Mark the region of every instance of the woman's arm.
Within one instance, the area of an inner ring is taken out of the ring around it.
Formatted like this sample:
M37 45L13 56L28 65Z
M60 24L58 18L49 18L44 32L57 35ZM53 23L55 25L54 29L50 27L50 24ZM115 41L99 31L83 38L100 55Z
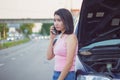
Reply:
M55 56L53 53L53 39L50 39L50 41L47 52L47 59L50 60Z
M47 59L50 60L55 56L53 52L53 45L54 39L56 35L54 34L52 34L52 30L54 29L52 25L50 28L50 40L47 51Z
M76 37L77 36L73 34L69 36L68 37L66 41L67 45L67 55L66 62L65 66L60 75L58 80L64 80L71 68L73 64L74 58L76 54L75 54L78 42Z

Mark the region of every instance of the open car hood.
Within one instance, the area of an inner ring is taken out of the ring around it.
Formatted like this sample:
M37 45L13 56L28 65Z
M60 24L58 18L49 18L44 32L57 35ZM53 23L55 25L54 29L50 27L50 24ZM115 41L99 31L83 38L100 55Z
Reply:
M90 44L95 43L101 41L109 40L114 39L120 39L120 0L83 0L83 3L81 9L80 16L76 32L77 34L78 39L79 43L79 48L86 46Z
M76 27L76 32L78 40L79 46L78 45L79 50L78 55L79 59L86 64L87 64L88 67L93 69L97 72L101 72L103 73L107 71L109 71L109 73L114 73L116 74L120 72L120 36L120 0L83 0L83 3L81 9L80 16L77 28ZM111 70L109 70L107 66L108 66L110 65ZM88 55L82 55L81 53L86 54L90 54Z

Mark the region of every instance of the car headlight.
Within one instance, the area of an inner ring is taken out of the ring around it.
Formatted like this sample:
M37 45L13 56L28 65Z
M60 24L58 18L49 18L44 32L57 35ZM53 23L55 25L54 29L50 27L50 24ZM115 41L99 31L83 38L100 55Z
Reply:
M92 55L92 53L88 51L83 51L79 53L82 55L87 55L85 56L89 55Z
M113 79L103 76L91 75L79 75L77 78L77 80L111 80Z

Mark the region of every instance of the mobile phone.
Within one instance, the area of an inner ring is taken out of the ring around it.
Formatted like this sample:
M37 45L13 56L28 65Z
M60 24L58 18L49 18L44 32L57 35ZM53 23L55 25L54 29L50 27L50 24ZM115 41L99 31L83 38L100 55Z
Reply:
M56 35L57 33L57 31L55 27L52 28L54 28L52 32L52 33Z

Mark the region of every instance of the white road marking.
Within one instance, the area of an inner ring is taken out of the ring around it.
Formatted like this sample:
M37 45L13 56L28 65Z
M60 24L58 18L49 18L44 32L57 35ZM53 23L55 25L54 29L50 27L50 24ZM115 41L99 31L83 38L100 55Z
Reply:
M0 67L4 66L4 64L0 63Z

